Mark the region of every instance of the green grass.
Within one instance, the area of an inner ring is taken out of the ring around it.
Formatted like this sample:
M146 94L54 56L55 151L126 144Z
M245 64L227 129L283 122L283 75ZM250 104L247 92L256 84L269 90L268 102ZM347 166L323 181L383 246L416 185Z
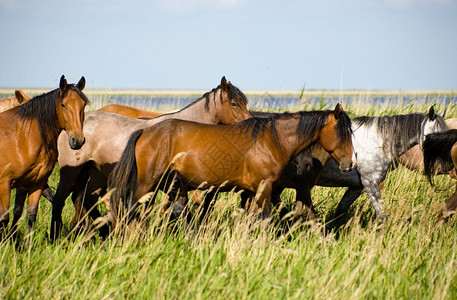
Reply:
M436 177L436 188L431 188L425 177L400 166L388 175L383 192L384 203L389 216L383 226L378 226L366 195L362 195L351 208L349 223L337 234L323 235L322 227L346 189L317 187L313 191L313 197L321 222L316 224L306 222L294 227L285 235L278 234L278 225L252 221L239 207L239 200L236 194L223 194L206 222L198 226L198 222L193 222L186 228L180 223L167 223L159 214L160 204L156 203L147 222L132 225L131 234L122 240L118 235L102 242L92 231L71 240L69 224L74 209L69 198L65 208L63 237L51 245L47 237L51 210L51 204L42 198L37 221L29 249L17 249L11 241L0 242L0 299L24 298L45 299L109 299L116 298L139 299L362 299L457 299L457 223L455 218L446 223L437 223L436 217L441 205L455 189L455 182L447 176ZM374 115L427 111L429 106L424 104L395 107L387 106L372 107L355 103L344 106L353 116L365 114ZM285 202L291 202L295 192L287 189L282 196ZM58 167L50 179L51 188L55 189L58 181ZM457 117L456 106L448 108L448 117ZM25 232L25 221L21 220L20 232Z

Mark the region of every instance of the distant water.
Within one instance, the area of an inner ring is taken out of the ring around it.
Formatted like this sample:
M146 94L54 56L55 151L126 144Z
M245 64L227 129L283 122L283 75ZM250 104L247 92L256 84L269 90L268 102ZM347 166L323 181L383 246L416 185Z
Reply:
M303 108L304 105L311 106L318 106L327 108L340 103L350 104L351 103L362 103L367 105L388 104L394 105L421 104L457 104L457 95L429 95L426 94L415 96L408 95L404 96L400 95L377 96L363 95L353 95L341 97L337 96L306 96L301 99L297 96L276 96L268 95L262 96L248 97L250 108L268 110L290 110ZM94 104L99 107L109 104L118 104L134 106L140 108L161 111L176 110L184 107L195 101L198 97L180 96L175 97L171 96L116 95L102 95L100 96L94 95L90 97Z

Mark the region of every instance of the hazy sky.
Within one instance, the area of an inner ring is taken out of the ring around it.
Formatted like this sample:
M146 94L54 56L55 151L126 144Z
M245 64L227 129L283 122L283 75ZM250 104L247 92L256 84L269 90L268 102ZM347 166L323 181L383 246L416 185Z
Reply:
M119 89L210 89L218 85L223 74L242 90L300 90L304 84L307 89L373 89L398 90L457 89L457 0L163 0L0 0L0 88L13 87L57 87L59 78L64 73L70 82L76 82L83 75L87 78L86 88Z

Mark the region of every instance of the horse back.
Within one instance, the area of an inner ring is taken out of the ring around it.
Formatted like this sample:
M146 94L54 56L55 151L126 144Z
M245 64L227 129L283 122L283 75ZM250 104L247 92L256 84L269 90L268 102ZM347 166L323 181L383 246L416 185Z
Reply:
M143 110L133 107L122 105L114 104L110 104L99 109L99 111L101 111L113 113L133 118L155 118L163 114L160 113Z

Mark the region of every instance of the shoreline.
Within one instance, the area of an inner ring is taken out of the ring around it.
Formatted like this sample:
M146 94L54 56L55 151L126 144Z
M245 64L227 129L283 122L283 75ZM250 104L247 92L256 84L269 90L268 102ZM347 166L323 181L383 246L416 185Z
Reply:
M359 95L369 96L376 95L431 95L452 95L457 94L457 89L453 90L377 90L304 90L303 92L299 90L247 90L242 92L247 96L295 96L299 97L300 95L319 96L324 95L336 96ZM143 89L139 90L131 89L85 89L84 92L87 95L130 95L153 96L200 96L209 91L207 90L172 90L168 89L160 90L149 90ZM20 88L25 92L32 95L38 95L52 90L53 89L37 88ZM0 88L0 95L14 95L15 88Z

